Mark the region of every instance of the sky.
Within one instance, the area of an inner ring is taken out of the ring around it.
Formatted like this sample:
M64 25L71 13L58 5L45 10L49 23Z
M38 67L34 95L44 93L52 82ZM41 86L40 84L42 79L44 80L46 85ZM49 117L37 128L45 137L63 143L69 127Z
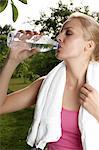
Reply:
M31 29L34 27L31 25L28 24L30 23L25 23L28 21L34 19L39 19L41 11L42 12L44 12L49 15L50 13L50 7L52 7L57 8L59 0L28 0L28 4L27 5L23 4L17 0L13 0L18 9L19 13L19 16L16 22L14 23L12 20L12 12L10 2L10 0L9 1L9 3L7 7L4 11L5 12L0 13L0 24L2 27L6 24L9 24L13 26L14 28L19 29ZM69 4L70 1L72 1L76 7L84 5L88 5L91 12L94 11L99 12L99 0L62 0L63 4Z

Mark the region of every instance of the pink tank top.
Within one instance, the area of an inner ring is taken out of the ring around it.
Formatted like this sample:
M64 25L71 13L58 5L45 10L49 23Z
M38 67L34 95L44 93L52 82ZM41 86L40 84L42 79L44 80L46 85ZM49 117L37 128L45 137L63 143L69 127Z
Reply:
M80 131L78 125L78 111L73 111L62 108L61 116L62 122L61 120L62 124L61 123L62 131L62 135L60 139L56 142L52 142L48 143L48 150L83 150L81 140L81 136Z

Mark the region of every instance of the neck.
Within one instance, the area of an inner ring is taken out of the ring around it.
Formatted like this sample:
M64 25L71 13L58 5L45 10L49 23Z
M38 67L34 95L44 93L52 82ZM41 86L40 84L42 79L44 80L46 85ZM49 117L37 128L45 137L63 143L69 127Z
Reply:
M66 65L66 69L67 67L66 72L66 87L68 87L68 89L72 89L70 90L81 87L86 81L85 82L86 78L86 73L89 62L90 61L86 61L82 60L84 61L80 60L79 62L76 60L72 61L64 61Z

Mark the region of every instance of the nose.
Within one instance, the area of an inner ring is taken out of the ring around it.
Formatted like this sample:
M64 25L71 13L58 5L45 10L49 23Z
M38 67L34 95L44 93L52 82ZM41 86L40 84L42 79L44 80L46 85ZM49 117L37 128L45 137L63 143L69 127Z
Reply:
M61 33L59 33L56 38L56 39L59 43L63 41L62 40Z

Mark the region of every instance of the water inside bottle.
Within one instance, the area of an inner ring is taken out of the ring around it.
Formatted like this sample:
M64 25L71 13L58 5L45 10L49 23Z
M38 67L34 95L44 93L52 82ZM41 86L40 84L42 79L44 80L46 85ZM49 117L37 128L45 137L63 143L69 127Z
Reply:
M58 42L55 41L50 38L49 36L46 35L42 36L39 38L38 39L36 42L34 38L26 41L27 43L31 44L31 48L37 48L39 52L46 52L52 50L56 50L58 47Z
M39 52L46 52L52 50L56 50L58 48L58 44L54 45L50 44L41 44L31 43L31 50L33 48L37 48ZM30 43L29 42L29 44L30 44Z

